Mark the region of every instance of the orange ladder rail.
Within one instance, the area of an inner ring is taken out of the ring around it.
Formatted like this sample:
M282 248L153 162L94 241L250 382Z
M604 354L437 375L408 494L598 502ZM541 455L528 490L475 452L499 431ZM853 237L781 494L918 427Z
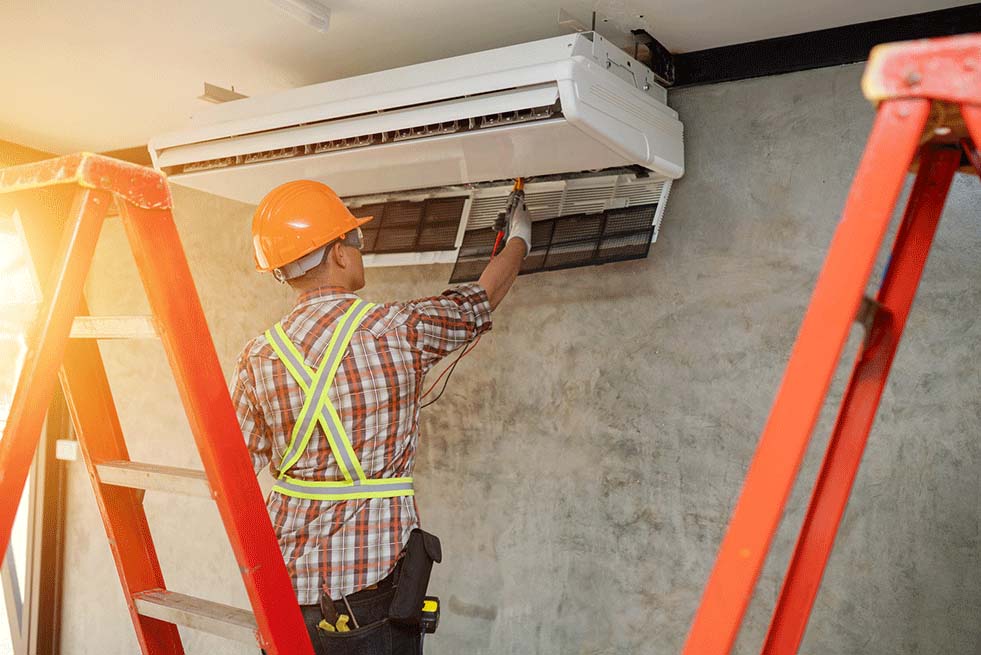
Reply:
M251 464L173 219L168 186L161 173L101 156L86 153L0 170L0 194L61 185L77 185L78 191L29 341L29 347L0 446L0 498L20 498L59 371L62 383L142 652L146 655L183 654L177 623L231 637L249 640L273 655L312 655L312 647ZM201 472L130 462L96 339L106 337L97 330L76 329L79 338L70 338L84 305L83 286L109 204L115 200L152 310L152 324L161 337L205 471ZM165 489L213 497L219 511L252 607L252 613L166 590L142 503L144 489ZM0 503L0 552L8 544L17 503Z
M863 320L867 332L852 372L762 650L766 655L790 655L797 652L823 575L900 338L911 307L953 175L962 162L962 150L977 169L981 129L981 34L879 46L873 50L862 85L868 98L879 105L875 123L780 386L683 650L685 655L724 655L732 648L791 491L853 321ZM919 169L882 284L874 301L863 297L907 172L919 153Z

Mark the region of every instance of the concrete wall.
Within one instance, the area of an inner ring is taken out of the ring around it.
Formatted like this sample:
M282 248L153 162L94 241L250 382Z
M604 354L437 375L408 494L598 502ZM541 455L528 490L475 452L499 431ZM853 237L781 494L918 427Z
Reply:
M426 651L438 654L587 654L676 653L680 649L838 217L874 113L859 94L860 65L672 92L672 100L686 123L688 175L673 190L659 241L646 261L523 277L497 314L495 331L459 366L444 400L425 412L417 478L425 526L442 536L446 555L431 586L444 599L442 627ZM980 323L981 184L958 177L801 653L981 653L981 468ZM177 218L226 372L244 342L289 309L283 288L249 270L250 207L176 188ZM72 464L64 631L65 655L133 653L136 647L83 466ZM149 343L103 348L134 458L194 467L198 462L159 345ZM246 600L213 509L206 501L172 499L150 494L145 502L171 588L241 605ZM139 312L143 293L126 278L132 269L118 225L107 226L90 285L95 312ZM793 539L787 530L779 533L736 652L757 652ZM378 300L439 292L449 267L370 271L366 298ZM185 632L189 653L246 653L252 650ZM826 411L802 475L811 481L833 414ZM796 527L807 496L797 492L787 517Z

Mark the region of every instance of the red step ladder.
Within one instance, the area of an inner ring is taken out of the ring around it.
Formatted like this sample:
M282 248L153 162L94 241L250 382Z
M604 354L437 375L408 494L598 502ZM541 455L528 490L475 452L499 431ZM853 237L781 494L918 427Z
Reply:
M98 155L81 154L0 170L0 194L71 184L77 189L38 312L27 340L28 347L0 445L0 553L9 543L13 520L54 388L56 377L60 377L142 652L147 655L176 655L184 652L177 624L254 644L275 655L312 655L313 651L252 467L172 216L169 188L161 173ZM145 337L151 335L161 338L205 469L198 471L133 462L129 458L97 342L101 338ZM142 504L145 489L211 497L217 505L252 606L252 612L177 593L166 588ZM103 221L113 202L123 222L153 315L146 317L86 317L83 288Z
M960 168L981 174L981 34L879 46L872 51L863 81L864 94L879 106L875 123L793 350L780 388L755 453L684 648L685 655L721 655L730 652L778 525L853 321L865 325L865 337L852 372L762 650L766 655L789 655L797 652L851 489L902 332L912 304L953 175ZM918 171L892 250L891 259L875 299L866 298L864 293L909 167Z

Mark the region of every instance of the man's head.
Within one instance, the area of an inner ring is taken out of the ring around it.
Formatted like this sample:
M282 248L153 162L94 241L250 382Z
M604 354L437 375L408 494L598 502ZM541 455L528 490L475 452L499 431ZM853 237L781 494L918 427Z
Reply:
M364 273L361 255L362 239L360 227L372 217L357 218L351 213L336 194L325 184L308 180L299 180L281 185L267 194L260 203L254 215L252 230L255 262L257 270L272 273L279 280L301 290L322 286L336 286L355 291L364 286Z
M340 287L350 291L360 290L365 285L363 264L361 252L363 245L363 236L359 227L310 254L314 266L295 276L283 280L298 292L324 286Z

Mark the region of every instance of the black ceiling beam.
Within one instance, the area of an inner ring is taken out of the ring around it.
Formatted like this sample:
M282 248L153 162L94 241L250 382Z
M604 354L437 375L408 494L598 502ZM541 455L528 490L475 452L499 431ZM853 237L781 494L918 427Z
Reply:
M676 81L674 87L708 84L793 72L865 61L871 48L882 43L981 31L981 2L948 9L855 24L840 27L674 55Z
M647 54L640 56L635 48L635 57L650 68L660 82L667 86L673 86L676 82L674 63L675 56L652 35L644 29L635 29L630 31L634 37L636 45L643 45Z

